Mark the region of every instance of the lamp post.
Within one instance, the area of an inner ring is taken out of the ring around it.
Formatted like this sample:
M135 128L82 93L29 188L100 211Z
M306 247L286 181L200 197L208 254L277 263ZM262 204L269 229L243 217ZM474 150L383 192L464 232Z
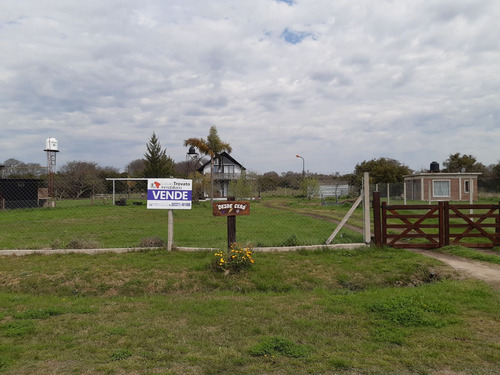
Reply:
M297 158L301 158L303 163L302 177L304 178L305 176L305 161L303 157L297 154L296 156Z

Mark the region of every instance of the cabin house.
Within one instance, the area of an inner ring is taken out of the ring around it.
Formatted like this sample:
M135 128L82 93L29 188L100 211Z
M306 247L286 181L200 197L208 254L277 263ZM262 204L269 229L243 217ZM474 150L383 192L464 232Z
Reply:
M221 198L229 196L229 185L232 180L237 180L246 169L226 152L222 152L214 161L214 169L213 173L214 183L214 197ZM210 176L211 172L211 163L210 159L197 170L205 176ZM204 192L205 197L209 197L209 190Z
M433 161L429 173L420 173L404 176L404 195L406 200L435 201L465 201L472 202L478 199L478 177L482 173L468 173L464 172L456 173L444 173L439 171L439 164Z

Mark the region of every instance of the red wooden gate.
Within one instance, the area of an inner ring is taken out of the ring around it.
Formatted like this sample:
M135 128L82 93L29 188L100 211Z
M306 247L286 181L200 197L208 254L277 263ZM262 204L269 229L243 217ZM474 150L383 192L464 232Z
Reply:
M379 246L385 245L397 248L437 248L449 245L458 245L477 248L490 248L500 245L500 204L451 204L447 202L440 202L436 205L388 205L384 202L380 204L380 193L374 191L373 196L374 222L375 244Z

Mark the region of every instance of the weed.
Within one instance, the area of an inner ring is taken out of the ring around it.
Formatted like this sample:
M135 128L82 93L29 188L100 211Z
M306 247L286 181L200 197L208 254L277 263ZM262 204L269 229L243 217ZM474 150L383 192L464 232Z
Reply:
M141 239L139 243L139 247L145 248L152 247L165 247L165 241L161 239L162 238L155 236L151 236L153 237L146 237Z
M281 246L286 246L284 247L293 246L298 246L299 244L296 234L295 233L293 234L281 243Z
M111 361L120 361L128 358L132 356L132 353L127 349L120 349L120 350L113 352L110 356Z
M100 244L96 241L92 239L80 238L74 238L67 243L65 247L67 249L88 249L101 248Z
M305 357L311 352L311 348L305 345L301 345L294 342L286 338L280 337L266 337L261 340L257 345L253 346L250 350L250 354L254 356L271 356L280 355L288 357L298 358Z
M27 335L35 332L35 324L30 320L23 321L16 321L7 323L0 326L0 332L4 334L7 337L18 337Z

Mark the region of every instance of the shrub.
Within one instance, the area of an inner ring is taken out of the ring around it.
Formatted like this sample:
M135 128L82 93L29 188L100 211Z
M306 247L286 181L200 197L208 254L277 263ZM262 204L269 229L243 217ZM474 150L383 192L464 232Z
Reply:
M212 261L212 268L217 271L220 271L226 273L235 272L239 272L250 268L254 264L254 260L252 257L252 245L245 246L241 244L237 243L233 243L228 250L219 250L214 253L214 258Z

